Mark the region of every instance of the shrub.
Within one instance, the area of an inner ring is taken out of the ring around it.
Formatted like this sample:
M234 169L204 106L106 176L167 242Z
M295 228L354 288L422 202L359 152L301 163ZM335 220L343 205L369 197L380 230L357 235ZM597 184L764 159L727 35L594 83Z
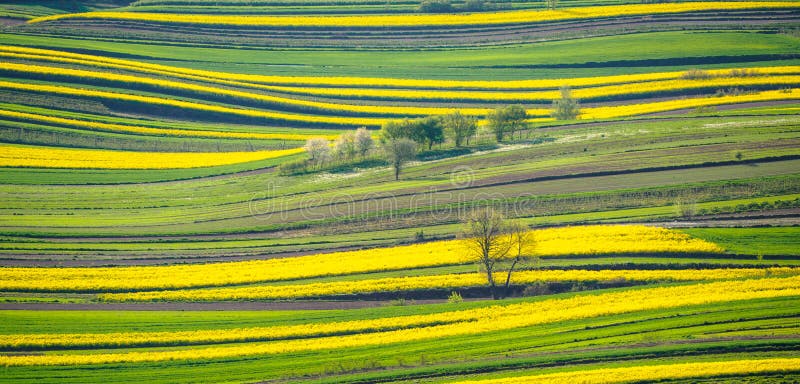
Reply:
M458 292L454 291L453 291L448 298L448 303L450 303L455 304L463 302L463 298L462 297Z
M708 72L704 70L698 69L691 69L687 71L680 77L683 79L708 79L712 78L712 75Z

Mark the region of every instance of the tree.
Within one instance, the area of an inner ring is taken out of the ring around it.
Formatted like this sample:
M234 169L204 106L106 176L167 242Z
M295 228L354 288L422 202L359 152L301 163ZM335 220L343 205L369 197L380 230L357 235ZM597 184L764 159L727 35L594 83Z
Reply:
M457 147L461 147L465 140L468 146L469 144L469 139L477 133L477 120L473 117L463 115L458 111L451 114L444 116L442 124L445 132L454 142Z
M571 96L571 90L569 86L564 86L560 88L561 95L560 99L553 100L552 116L558 120L573 120L577 118L580 113L579 101Z
M512 105L503 108L499 108L490 112L487 116L487 121L489 128L493 131L498 142L502 142L507 132L512 138L515 132L524 130L527 126L527 112L523 106L519 105Z
M467 250L471 256L485 271L491 294L493 299L498 299L497 289L494 277L495 266L497 262L507 257L512 247L512 243L507 235L507 225L503 216L490 207L473 210L466 219L465 227L462 233Z
M510 135L513 140L514 132L520 132L520 134L528 127L527 123L528 115L526 110L523 106L519 105L512 105L505 108L505 115L507 127L506 130Z
M507 297L509 293L510 282L512 273L519 262L523 261L525 257L531 255L535 246L535 242L534 233L525 225L519 221L515 221L508 224L508 233L510 245L510 253L513 257L512 262L508 269L504 287L504 297Z
M364 127L356 129L354 137L355 147L358 153L362 158L366 157L367 153L373 148L374 144L371 133Z
M410 119L404 119L399 121L389 121L384 124L381 129L380 134L382 140L386 141L396 139L404 138L411 139L414 133L413 130L413 125Z
M453 7L450 0L423 0L420 4L418 8L420 12L425 13L447 13L453 11Z
M548 9L554 10L557 8L558 4L558 0L545 0L545 4Z
M306 141L304 148L308 154L310 161L317 164L321 164L330 160L330 143L328 139L322 138L311 138Z
M425 118L415 120L412 131L415 132L415 136L421 139L421 144L427 144L429 151L434 144L438 144L444 142L444 133L441 118L434 116L430 116Z
M357 149L355 139L355 132L345 132L336 139L334 143L334 152L337 157L341 159L348 160L354 158L358 150Z
M407 161L411 160L416 156L417 150L417 144L412 140L405 138L401 138L397 139L393 139L389 140L384 143L384 149L387 159L394 168L395 180L399 180L399 176L403 166Z

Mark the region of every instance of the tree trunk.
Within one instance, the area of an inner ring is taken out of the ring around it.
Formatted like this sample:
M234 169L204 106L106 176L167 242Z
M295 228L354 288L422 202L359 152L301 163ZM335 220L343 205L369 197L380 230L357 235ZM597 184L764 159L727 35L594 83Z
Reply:
M511 276L516 264L518 263L520 257L516 257L508 271L507 276L504 287L504 294L503 298L508 297L509 292L510 280Z
M497 296L496 285L493 277L492 268L486 268L487 270L487 279L489 283L490 288L490 292L493 300L497 300L498 298Z
M399 180L400 169L400 165L399 164L395 164L394 168L395 172L395 179L396 181Z

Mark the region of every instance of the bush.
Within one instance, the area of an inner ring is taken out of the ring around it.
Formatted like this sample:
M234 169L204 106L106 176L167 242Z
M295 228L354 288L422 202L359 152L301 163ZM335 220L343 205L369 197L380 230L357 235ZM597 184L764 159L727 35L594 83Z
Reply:
M713 77L710 73L704 70L698 69L691 69L687 71L680 77L683 79L709 79Z
M454 10L450 0L425 0L420 3L418 8L419 12L426 13L446 13L451 12Z
M537 296L546 295L551 293L549 286L549 284L539 282L526 286L522 292L522 295L526 297L531 296Z
M463 302L463 299L461 295L457 292L453 291L448 298L448 303L455 304Z

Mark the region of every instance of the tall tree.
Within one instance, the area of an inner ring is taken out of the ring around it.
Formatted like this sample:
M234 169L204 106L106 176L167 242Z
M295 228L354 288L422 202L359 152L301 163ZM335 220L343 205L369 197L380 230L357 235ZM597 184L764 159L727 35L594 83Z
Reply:
M575 120L580 114L580 110L579 101L571 96L571 90L569 86L564 86L560 88L561 97L553 101L552 116L558 120Z
M513 245L509 240L505 218L491 207L487 207L473 210L466 219L464 229L462 233L467 250L472 259L476 261L485 271L491 294L493 299L498 299L497 285L494 278L495 267L497 263L507 257Z
M374 144L371 133L364 127L360 127L355 132L354 139L356 150L363 159L370 151L373 148Z
M356 145L355 136L355 132L345 132L338 137L334 142L334 152L336 156L340 159L347 160L353 159L358 151Z
M425 118L417 119L415 123L414 131L417 132L417 136L422 139L421 144L427 144L429 151L434 144L438 144L444 142L444 134L441 117L435 116L430 116Z
M316 164L321 164L326 162L330 160L330 143L328 139L322 138L312 138L307 140L304 147L309 157L309 161Z
M458 110L452 113L443 117L443 127L446 133L454 142L457 147L461 147L464 142L469 146L469 139L477 133L477 122L474 117L462 115Z
M417 143L407 138L400 138L398 139L393 139L389 140L384 143L384 149L387 159L394 169L395 180L398 180L402 169L406 162L415 158L417 151Z

